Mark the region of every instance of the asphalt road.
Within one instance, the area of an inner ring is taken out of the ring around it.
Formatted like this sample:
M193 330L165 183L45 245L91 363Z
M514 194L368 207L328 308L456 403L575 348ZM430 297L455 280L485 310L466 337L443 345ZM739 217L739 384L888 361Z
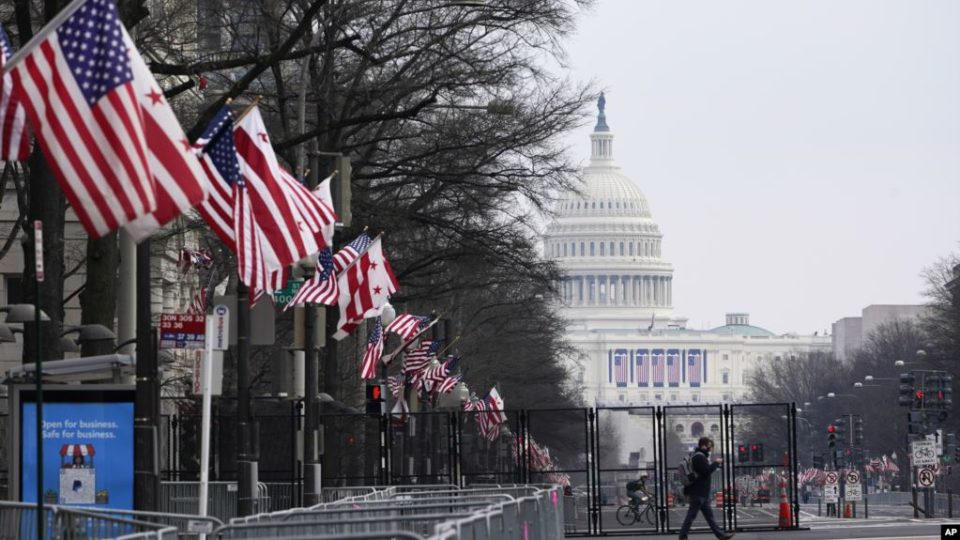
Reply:
M813 528L809 530L782 532L740 532L735 535L735 540L839 540L843 539L874 540L910 539L915 540L940 540L940 521L933 523L905 523L874 525L854 524L856 525L831 528ZM678 538L674 535L643 535L620 537L634 539L673 539ZM714 537L708 533L691 534L692 539L700 538L706 540Z

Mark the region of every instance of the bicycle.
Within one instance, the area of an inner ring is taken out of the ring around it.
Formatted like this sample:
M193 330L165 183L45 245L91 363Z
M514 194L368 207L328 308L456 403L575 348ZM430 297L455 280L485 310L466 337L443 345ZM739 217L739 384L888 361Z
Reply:
M639 506L635 506L631 503L620 506L617 510L616 515L617 521L624 526L628 526L646 521L649 525L655 525L656 521L656 511L652 502L649 499Z

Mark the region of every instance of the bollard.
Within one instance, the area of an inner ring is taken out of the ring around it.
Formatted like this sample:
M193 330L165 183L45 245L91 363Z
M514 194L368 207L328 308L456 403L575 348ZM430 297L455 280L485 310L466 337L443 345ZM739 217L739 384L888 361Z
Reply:
M869 519L868 508L868 500L865 496L864 501L864 519Z
M953 493L952 489L947 489L947 501L948 505L947 508L948 514L947 518L953 518L953 500L952 502Z
M818 517L822 516L822 497L819 497L818 500Z
M914 486L912 489L912 503L914 510L914 519L919 519L919 511L917 497L917 490Z

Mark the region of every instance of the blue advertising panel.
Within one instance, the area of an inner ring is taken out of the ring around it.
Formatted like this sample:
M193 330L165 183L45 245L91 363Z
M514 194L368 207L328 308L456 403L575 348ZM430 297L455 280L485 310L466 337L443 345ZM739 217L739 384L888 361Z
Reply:
M134 407L128 392L121 392L122 396L83 392L45 392L43 410L43 490L45 503L102 508L133 509L134 463L134 446L133 435ZM36 460L36 405L30 399L20 403L20 493L22 502L36 502L37 465Z

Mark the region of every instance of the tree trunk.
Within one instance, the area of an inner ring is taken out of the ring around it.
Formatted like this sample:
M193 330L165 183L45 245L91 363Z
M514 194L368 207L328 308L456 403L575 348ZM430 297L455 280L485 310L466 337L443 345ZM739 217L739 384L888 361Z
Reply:
M101 324L113 330L116 312L119 254L118 233L114 231L101 238L87 240L86 262L87 270L85 288L80 295L81 313L81 324ZM82 356L90 356L113 353L115 346L112 341L86 343L81 346Z
M23 277L25 302L39 305L50 318L50 323L41 323L40 336L42 359L61 359L63 355L59 339L64 314L63 303L64 275L64 230L66 205L64 197L40 149L36 148L31 156L27 240L23 245L25 263ZM35 268L33 223L38 220L43 223L43 251L45 280L40 284L40 297L38 303L35 294ZM37 357L34 323L24 324L23 363L34 362Z

